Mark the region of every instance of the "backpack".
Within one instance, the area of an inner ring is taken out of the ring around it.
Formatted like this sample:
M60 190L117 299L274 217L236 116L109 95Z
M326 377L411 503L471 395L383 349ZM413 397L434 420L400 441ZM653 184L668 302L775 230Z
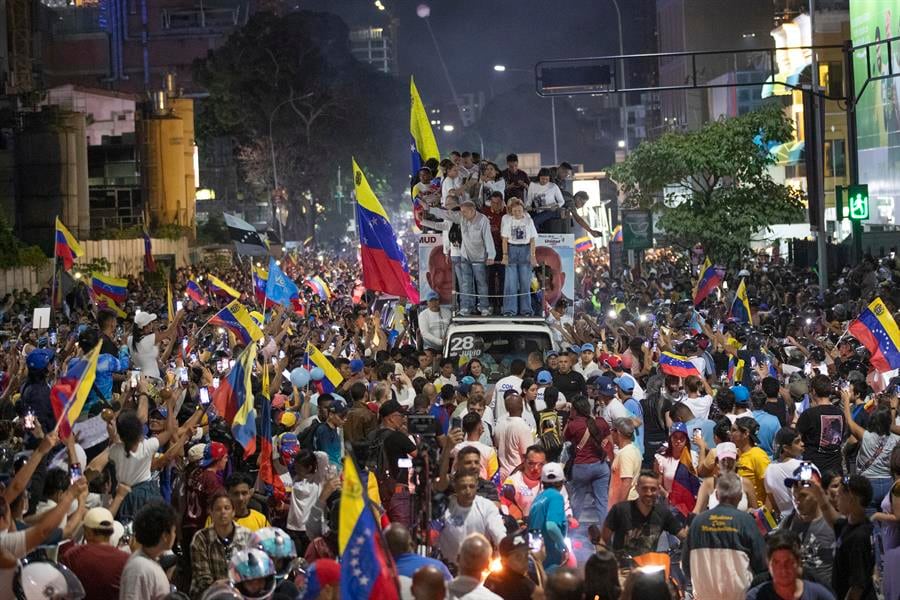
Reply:
M555 410L540 411L538 421L538 443L542 446L545 451L548 462L556 462L559 458L563 445L559 429L558 416Z
M368 471L376 476L380 482L390 478L390 472L387 454L385 448L385 442L387 438L394 430L386 428L380 428L369 433L366 439L367 447L365 464Z
M317 420L317 421L302 431L298 436L298 441L301 448L308 449L312 451L317 450L316 446L315 435L319 426L324 424Z

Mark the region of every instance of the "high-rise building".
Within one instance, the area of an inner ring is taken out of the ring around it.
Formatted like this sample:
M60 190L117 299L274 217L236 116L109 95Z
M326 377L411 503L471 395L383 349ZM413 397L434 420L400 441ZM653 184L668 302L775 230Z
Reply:
M355 58L361 62L372 65L376 70L389 74L397 74L397 58L394 43L396 27L392 26L386 27L367 26L351 28L349 35L351 52Z

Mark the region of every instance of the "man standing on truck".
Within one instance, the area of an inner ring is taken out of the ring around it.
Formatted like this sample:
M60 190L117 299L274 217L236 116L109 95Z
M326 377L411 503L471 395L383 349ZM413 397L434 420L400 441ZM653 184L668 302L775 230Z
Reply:
M431 348L441 353L443 344L450 322L450 315L449 310L441 307L439 294L435 291L430 291L426 296L426 301L427 305L425 309L420 311L418 317L418 324L423 340L423 344L425 348Z

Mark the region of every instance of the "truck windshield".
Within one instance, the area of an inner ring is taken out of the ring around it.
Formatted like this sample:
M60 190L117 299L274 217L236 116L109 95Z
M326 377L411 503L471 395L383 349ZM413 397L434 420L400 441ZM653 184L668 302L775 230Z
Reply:
M509 332L492 332L488 331L470 332L462 331L451 335L447 347L447 356L456 360L460 366L472 358L478 358L482 364L489 383L493 383L509 373L510 364L515 359L526 360L529 353L538 351L542 356L552 348L552 341L547 333L539 331Z

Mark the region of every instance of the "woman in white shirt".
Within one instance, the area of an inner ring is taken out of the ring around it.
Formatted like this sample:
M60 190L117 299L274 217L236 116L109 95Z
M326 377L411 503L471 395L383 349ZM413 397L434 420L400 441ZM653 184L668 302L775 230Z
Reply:
M461 203L464 192L464 179L460 174L459 167L454 164L449 166L443 179L441 185L441 194L442 206L446 207L448 196L454 197L457 201Z
M141 370L142 375L158 379L161 378L158 361L160 353L159 345L165 341L173 341L183 313L178 313L174 321L164 332L159 333L156 314L139 311L134 316L134 328L132 334L128 339L128 346L130 350L133 366Z
M506 182L500 175L499 170L495 164L491 162L487 162L484 167L481 174L477 204L479 209L490 204L490 197L492 193L496 191L501 193L505 193Z
M502 250L502 263L505 267L504 296L502 312L504 316L524 315L529 317L533 314L530 294L531 290L532 268L536 263L535 253L537 232L532 218L525 213L523 203L517 198L511 198L507 206L507 214L502 217L501 224Z
M531 182L526 191L525 206L534 219L535 227L539 228L548 220L560 217L560 212L565 203L562 193L558 186L550 180L550 171L546 167L539 170L538 182Z

